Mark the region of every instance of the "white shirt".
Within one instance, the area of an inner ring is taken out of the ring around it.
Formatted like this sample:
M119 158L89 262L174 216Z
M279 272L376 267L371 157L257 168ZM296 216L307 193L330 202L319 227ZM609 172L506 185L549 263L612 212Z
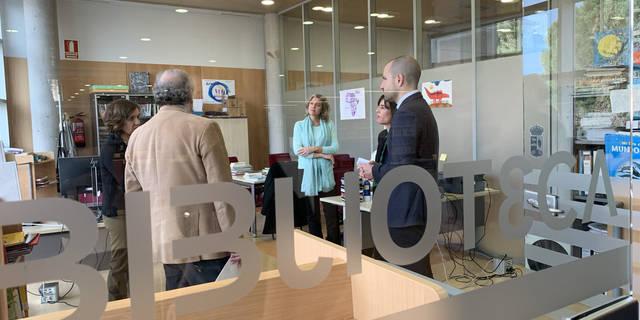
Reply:
M418 90L415 90L408 92L402 96L399 100L397 104L397 109L400 109L402 105L402 104L407 98L416 93L417 93L421 92Z

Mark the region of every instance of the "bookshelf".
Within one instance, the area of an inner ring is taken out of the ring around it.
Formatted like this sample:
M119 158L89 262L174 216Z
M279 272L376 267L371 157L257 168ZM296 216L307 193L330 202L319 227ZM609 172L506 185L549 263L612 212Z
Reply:
M38 152L34 153L26 153L15 155L15 161L18 167L18 174L22 198L24 200L31 200L35 199L57 197L57 187L56 160L54 152Z

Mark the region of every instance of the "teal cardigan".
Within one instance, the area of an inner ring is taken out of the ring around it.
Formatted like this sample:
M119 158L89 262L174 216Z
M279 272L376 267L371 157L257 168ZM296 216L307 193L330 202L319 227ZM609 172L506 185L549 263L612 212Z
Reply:
M320 146L323 154L333 154L337 153L339 147L336 129L333 122L321 120L320 126L314 128L308 115L306 118L295 123L293 135L293 154L297 154L298 150L303 147ZM306 156L298 156L298 168L303 170L303 177L301 185L301 191L307 196L317 196L319 192L328 192L334 189L335 183L333 172L333 167L331 161L323 158L313 158L313 154Z

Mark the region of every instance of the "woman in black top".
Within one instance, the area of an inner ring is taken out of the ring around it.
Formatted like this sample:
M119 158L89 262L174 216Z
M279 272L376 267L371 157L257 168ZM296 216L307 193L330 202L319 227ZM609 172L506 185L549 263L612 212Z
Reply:
M384 98L384 94L379 98L376 110L376 123L383 126L385 128L378 134L378 143L375 158L375 163L381 163L384 161L387 154L387 138L393 115L396 110L396 103L387 101Z
M103 119L109 130L109 134L105 142L101 145L100 162L103 198L103 214L105 226L108 230L112 256L108 281L109 301L129 298L128 284L128 264L126 238L126 221L124 213L124 156L129 138L135 129L139 126L140 122L138 118L140 114L140 109L138 105L127 100L116 100L108 105L104 114Z

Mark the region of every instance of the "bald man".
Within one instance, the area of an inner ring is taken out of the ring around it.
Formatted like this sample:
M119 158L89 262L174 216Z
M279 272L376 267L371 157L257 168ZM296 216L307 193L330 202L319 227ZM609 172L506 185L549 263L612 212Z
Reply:
M160 107L159 113L135 131L130 138L126 153L125 182L126 192L147 191L151 192L151 219L154 256L164 264L167 290L215 281L229 257L227 251L186 258L178 258L172 248L172 241L201 235L220 232L226 229L232 220L232 209L222 202L176 207L170 205L170 189L176 186L225 182L231 182L232 180L225 143L219 125L214 121L190 114L193 90L193 84L188 74L180 70L175 69L164 71L157 75L156 82L153 89L155 101Z
M392 120L387 140L388 155L381 163L360 165L360 173L363 178L381 181L387 172L397 167L405 165L415 165L427 170L437 182L437 170L439 147L438 127L433 113L419 91L418 86L421 74L421 68L419 64L412 56L401 56L390 61L386 65L383 72L380 88L384 93L385 99L397 103L397 109ZM388 222L392 239L399 247L411 247L421 239L425 230L427 211L424 194L416 184L410 183L402 183L394 190L390 198L388 209ZM413 264L404 267L415 272L433 278L428 252L423 259Z

